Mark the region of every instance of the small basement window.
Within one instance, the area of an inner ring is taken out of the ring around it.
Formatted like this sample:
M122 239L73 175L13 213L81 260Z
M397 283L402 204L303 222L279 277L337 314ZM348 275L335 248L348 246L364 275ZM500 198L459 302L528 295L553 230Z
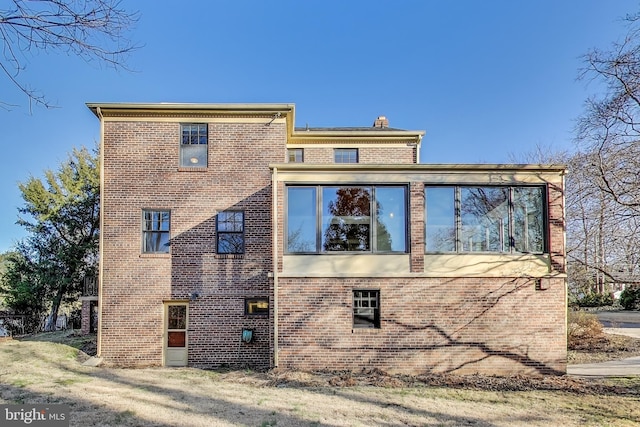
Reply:
M380 328L380 307L379 300L380 294L379 290L353 290L353 328Z
M269 303L268 298L245 298L245 315L254 316L264 316L268 315L269 309Z

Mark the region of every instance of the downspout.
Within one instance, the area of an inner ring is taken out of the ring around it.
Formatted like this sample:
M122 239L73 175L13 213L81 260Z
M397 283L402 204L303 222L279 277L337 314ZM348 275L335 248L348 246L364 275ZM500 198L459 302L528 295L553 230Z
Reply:
M96 353L99 358L101 355L101 332L103 323L102 318L102 310L103 277L103 241L104 231L103 223L104 211L103 207L104 199L102 198L104 186L104 119L100 107L96 107L96 114L100 121L100 142L99 151L100 167L100 212L99 225L100 229L99 238L99 254L98 283L98 315L97 346Z
M278 225L278 190L278 181L277 177L278 173L277 167L274 167L272 174L272 233L273 281L273 320L274 324L273 329L273 346L274 352L273 367L278 367L278 312Z
M420 164L420 155L422 138L423 138L421 134L420 136L419 134L418 139L416 146L416 151L417 149L416 156L416 163L419 164Z

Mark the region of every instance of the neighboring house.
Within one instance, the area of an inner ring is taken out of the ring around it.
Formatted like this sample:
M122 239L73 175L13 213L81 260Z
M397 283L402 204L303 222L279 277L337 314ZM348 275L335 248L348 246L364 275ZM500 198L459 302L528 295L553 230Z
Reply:
M87 105L101 121L102 203L98 338L98 355L108 363L121 366L165 365L210 368L223 366L312 370L357 370L375 368L394 373L441 372L503 374L528 373L563 374L566 367L566 289L563 205L564 167L551 165L419 164L419 149L424 132L392 129L382 116L369 128L295 128L293 104L120 104L92 103Z

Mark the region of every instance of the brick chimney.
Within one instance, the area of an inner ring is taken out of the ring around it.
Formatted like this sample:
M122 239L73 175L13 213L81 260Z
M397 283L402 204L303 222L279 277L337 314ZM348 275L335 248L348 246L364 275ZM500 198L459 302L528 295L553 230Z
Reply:
M389 122L386 116L378 116L374 122L373 127L376 128L388 128L389 126Z

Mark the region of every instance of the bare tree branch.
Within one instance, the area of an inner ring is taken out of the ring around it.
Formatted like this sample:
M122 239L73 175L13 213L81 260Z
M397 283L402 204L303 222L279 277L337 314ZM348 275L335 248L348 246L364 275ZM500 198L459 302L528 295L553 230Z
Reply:
M97 60L112 67L126 69L126 61L128 54L138 48L126 37L138 18L137 12L126 12L120 5L120 0L12 0L7 9L0 9L0 37L3 43L0 59L0 69L10 82L28 97L30 104L40 105L48 108L52 106L43 94L31 88L19 78L26 60L26 54L37 50L46 51L50 50L59 51L76 55L88 62ZM9 105L0 103L4 108Z

